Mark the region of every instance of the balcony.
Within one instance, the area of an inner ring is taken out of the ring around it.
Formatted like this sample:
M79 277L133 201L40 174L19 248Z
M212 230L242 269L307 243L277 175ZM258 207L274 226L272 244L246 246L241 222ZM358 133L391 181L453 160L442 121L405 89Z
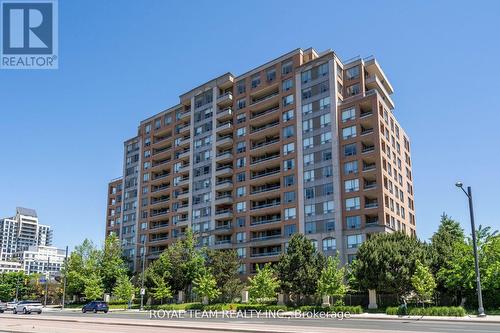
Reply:
M232 121L228 121L217 124L216 132L221 133L228 132L232 132L233 128Z
M170 188L170 184L163 184L165 185L156 186L152 186L152 188L151 193L155 193L161 191L166 190Z
M225 147L232 146L233 144L233 138L232 134L228 134L228 135L221 136L217 138L217 146L220 147Z
M273 121L264 125L258 126L252 126L250 132L251 133L256 133L260 132L269 128L277 127L280 124L279 119L274 121Z
M274 223L281 222L281 217L278 213L278 215L269 215L263 216L253 217L250 224L251 226L255 226L269 224Z
M270 169L266 168L266 169L256 172L252 172L251 177L251 179L256 179L268 176L273 175L280 173L280 167L275 167L277 168L272 168Z
M164 209L160 210L152 210L150 214L151 217L154 217L167 215L170 211L169 209Z
M371 152L375 151L375 146L372 144L362 144L362 152L363 154L367 153L371 153Z
M227 92L217 97L217 102L216 100L217 105L222 106L227 106L232 104L233 100L233 96L231 92Z
M180 134L189 133L190 129L190 125L188 123L187 125L178 127L178 133Z
M178 118L177 118L178 120L189 119L190 117L191 112L189 110L178 114Z
M373 113L374 112L370 109L368 110L361 110L360 115L360 119L361 119L371 116Z
M254 165L263 162L273 160L279 158L280 158L281 155L279 151L274 153L269 154L267 153L264 155L253 157L251 163L249 164Z
M150 203L152 205L160 204L161 203L165 203L170 201L170 197L164 197L162 198L157 199L155 198L151 198Z
M373 128L366 128L362 126L361 129L361 136L372 134L374 132Z
M233 213L231 209L224 209L220 210L216 210L215 214L215 218L216 220L225 219L232 219L233 215Z
M218 152L216 156L216 162L221 162L232 161L233 159L233 157L232 150L225 150L227 151Z
M233 174L233 170L232 166L222 166L216 168L216 172L215 175L218 176L230 176Z
M232 108L224 108L226 109L219 110L216 115L216 119L219 120L223 120L232 119L232 117L233 113Z
M164 173L154 174L152 176L152 181L166 178L166 177L170 176L170 172L162 172Z
M268 200L256 202L252 202L252 205L251 210L256 210L273 207L282 205L280 199L276 199L274 200Z
M272 137L274 138L269 138L263 141L262 141L255 143L252 144L251 150L254 150L277 143L281 140L280 139L279 137Z
M364 190L368 190L375 189L377 187L377 183L374 179L373 181L365 181L364 184Z
M232 180L224 180L216 182L215 190L219 191L222 190L228 190L232 189L233 185L233 184Z
M375 162L371 163L367 163L363 162L363 166L362 168L363 172L371 171L376 169L376 164Z
M272 191L279 190L281 187L279 183L276 183L278 184L259 186L256 186L252 187L251 195L258 194L265 192L269 192Z
M175 197L180 200L182 200L188 198L190 193L189 194L189 190L183 190L185 191L180 191L176 192L176 193Z
M365 209L369 209L378 208L378 200L376 199L365 199Z
M223 195L217 196L216 195L215 202L216 205L221 204L232 204L233 202L233 198L231 194L227 194Z
M250 256L255 258L258 257L262 257L279 256L281 253L281 247L275 247L277 248L265 249L267 248L261 249L262 248L252 249Z
M169 225L168 221L166 222L152 223L150 227L149 226L149 230L155 230L168 227Z
M178 159L182 159L189 158L190 154L190 150L189 149L185 149L185 150L176 153L176 158Z
M250 119L253 120L260 117L273 113L279 110L279 106L273 106L273 107L266 109L262 111L254 112L252 113Z
M273 89L270 93L260 94L254 94L254 97L251 97L250 105L254 105L271 99L279 95L279 90L277 90Z

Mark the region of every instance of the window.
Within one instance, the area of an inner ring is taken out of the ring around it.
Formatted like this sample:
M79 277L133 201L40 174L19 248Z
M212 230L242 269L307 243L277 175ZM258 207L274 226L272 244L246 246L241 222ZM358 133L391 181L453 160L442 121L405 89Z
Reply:
M332 136L331 132L325 132L327 133L322 133L321 136L321 144L330 143L332 140Z
M348 162L344 163L344 173L347 174L354 174L358 172L358 165L357 161L350 161L352 162Z
M243 99L239 99L237 102L237 105L238 109L241 109L246 107L246 100L245 98L241 98Z
M306 222L305 227L305 233L307 234L316 233L316 223L314 222ZM316 242L315 245L316 250L317 248L317 241L313 240L311 241Z
M314 120L311 119L303 121L303 127L302 125L303 133L306 133L313 130L313 121Z
M238 257L241 258L245 258L246 256L246 248L238 248L237 251Z
M320 76L324 76L328 74L328 63L324 63L319 66L318 71Z
M245 180L245 172L240 172L242 173L238 173L237 176L237 181L240 182L246 181Z
M242 136L246 135L246 127L240 127L242 128L238 128L236 132L236 133L238 137L242 137Z
M356 67L352 67L346 70L346 76L348 80L351 80L359 78L360 70L359 66L354 66Z
M304 207L305 215L308 216L314 216L315 214L315 205L313 204L309 205L305 205Z
M255 88L259 86L261 81L260 80L260 74L257 74L252 77L251 84L252 88Z
M309 187L304 189L304 195L305 199L313 199L315 196L315 191L314 187Z
M323 176L326 178L332 177L333 175L333 168L330 164L329 166L325 166L323 169Z
M236 191L237 197L242 197L246 195L246 187L242 186L243 187L238 187Z
M270 82L275 80L276 78L276 70L275 68L271 68L266 71L266 77L267 81L269 81Z
M336 242L335 238L325 238L324 240L323 238L322 245L323 251L332 251L336 249Z
M325 150L321 152L322 156L322 161L327 161L332 159L332 154L331 150Z
M333 183L328 183L323 185L323 194L325 195L329 195L333 194Z
M246 158L244 157L240 158L239 157L236 161L236 167L239 168L245 167L246 163Z
M294 126L288 126L283 129L283 135L285 138L289 138L294 136Z
M246 87L245 82L246 81L242 80L237 83L237 90L239 94L241 94L245 92L246 91Z
M325 223L325 230L328 232L334 231L335 229L335 220L333 219L331 220L327 220Z
M285 192L284 195L284 201L287 203L291 203L295 201L295 192L293 191L289 192Z
M352 96L356 95L360 93L360 86L359 84L355 84L348 87L347 88L347 94L348 96Z
M358 235L351 235L347 236L347 248L357 248L362 242L362 235L360 234L356 234Z
M286 237L289 237L293 235L296 231L296 225L294 224L290 225L285 225L284 228L284 233Z
M325 214L332 213L334 210L334 202L332 201L325 201L327 202L323 202L323 213Z
M291 73L293 69L293 63L291 60L282 64L282 74L285 75Z
M359 216L350 216L346 217L346 224L348 229L359 229L361 226L361 217Z
M310 154L308 154L304 155L304 165L306 166L314 164L314 154L312 153Z
M311 137L303 139L303 148L305 149L309 148L313 148L314 147L313 138L314 137Z
M287 155L294 152L295 148L295 144L292 142L293 143L289 143L283 146L283 155Z
M356 125L344 128L343 127L342 133L344 141L346 139L347 139L356 137L357 133L356 129Z
M302 111L303 115L306 115L312 112L312 103L310 103L302 105Z
M284 166L284 171L286 171L294 169L295 163L294 159L288 159L290 160L286 160L283 162Z
M328 108L330 105L330 97L326 97L321 99L320 100L319 102L320 106L320 110L322 110Z
M359 190L359 179L353 179L349 180L346 180L345 183L345 192L347 193L357 191Z
M320 117L320 125L322 128L327 126L330 125L331 121L331 116L329 113L321 116Z
M236 222L238 226L239 227L244 227L246 223L245 217L238 217L236 218Z
M246 142L242 141L244 142L238 142L236 146L236 149L237 153L242 153L246 151Z
M349 198L345 200L345 204L347 212L348 211L358 209L360 209L360 199L359 197L355 197L353 198Z
M286 91L290 90L293 86L293 81L292 79L288 79L282 82L282 91Z
M356 155L357 151L356 149L356 145L354 142L353 144L349 144L344 146L344 156L352 156Z
M149 124L145 126L145 133L148 134L151 132L151 124Z
M285 187L293 186L295 184L295 180L294 175L288 175L283 178Z
M246 115L243 113L239 113L241 114L238 114L236 118L237 124L238 124L242 123L246 121Z
M236 208L237 212L245 212L246 210L246 202L239 202L236 204Z
M303 84L308 82L311 81L312 77L312 73L311 70L308 70L301 73L301 79Z
M284 211L285 220L295 219L296 217L296 208L294 207L290 208L286 208Z
M308 170L310 171L305 171L304 174L304 180L305 182L309 182L314 181L315 175L315 174L314 170Z
M293 104L294 100L294 96L293 95L289 95L284 97L283 98L283 106L287 106L288 105Z
M236 235L237 242L240 243L245 242L246 238L246 236L245 232L238 232Z
M283 122L286 122L291 120L294 119L294 111L292 110L287 110L289 111L284 112L282 118L283 118Z

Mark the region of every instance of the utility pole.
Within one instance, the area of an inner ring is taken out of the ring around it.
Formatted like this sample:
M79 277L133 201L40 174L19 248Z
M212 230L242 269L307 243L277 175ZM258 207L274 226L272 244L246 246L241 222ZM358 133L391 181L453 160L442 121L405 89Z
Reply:
M66 285L67 281L66 277L67 273L67 268L68 250L68 246L66 246L65 258L64 265L64 269L63 286L63 290L62 301L61 310L64 310L65 303Z
M145 245L145 240L142 245L142 249L143 253L142 254L142 269L141 288L141 301L140 310L143 311L144 309L144 293L145 295L144 282L145 264L145 256L146 252Z

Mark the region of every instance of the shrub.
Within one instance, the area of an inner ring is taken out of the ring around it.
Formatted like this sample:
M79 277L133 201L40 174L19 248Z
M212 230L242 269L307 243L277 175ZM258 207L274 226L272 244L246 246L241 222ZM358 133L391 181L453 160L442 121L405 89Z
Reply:
M363 313L363 310L361 306L331 306L327 307L319 306L302 306L297 309L303 312L310 312L314 311L319 312L327 312L331 313L336 312L348 312L352 314L359 314Z
M408 315L417 316L453 316L460 317L465 316L466 313L463 307L446 307L442 306L440 307L429 307L425 308L419 307L410 307L407 309ZM386 314L391 315L405 315L403 307L387 307Z
M284 305L275 305L261 304L255 303L257 304L237 304L236 306L236 310L241 311L248 311L252 310L259 311L276 311L281 310L286 311L287 307Z
M203 305L202 310L209 311L221 311L236 310L237 306L237 304L231 303L218 303L214 304L208 305Z

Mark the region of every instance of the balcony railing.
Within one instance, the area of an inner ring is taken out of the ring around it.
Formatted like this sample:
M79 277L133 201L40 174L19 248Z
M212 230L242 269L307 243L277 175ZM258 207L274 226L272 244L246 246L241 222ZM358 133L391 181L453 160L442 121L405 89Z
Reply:
M274 144L280 141L280 138L274 138L276 139L269 140L262 142L256 143L258 144L253 144L251 149L253 150L256 149L269 145Z
M261 220L257 220L251 221L250 225L252 226L256 225L267 224L271 223L280 222L281 220L282 219L278 217L276 218Z
M278 169L267 170L259 172L254 173L251 175L251 179L256 179L280 173L280 168L276 168Z

